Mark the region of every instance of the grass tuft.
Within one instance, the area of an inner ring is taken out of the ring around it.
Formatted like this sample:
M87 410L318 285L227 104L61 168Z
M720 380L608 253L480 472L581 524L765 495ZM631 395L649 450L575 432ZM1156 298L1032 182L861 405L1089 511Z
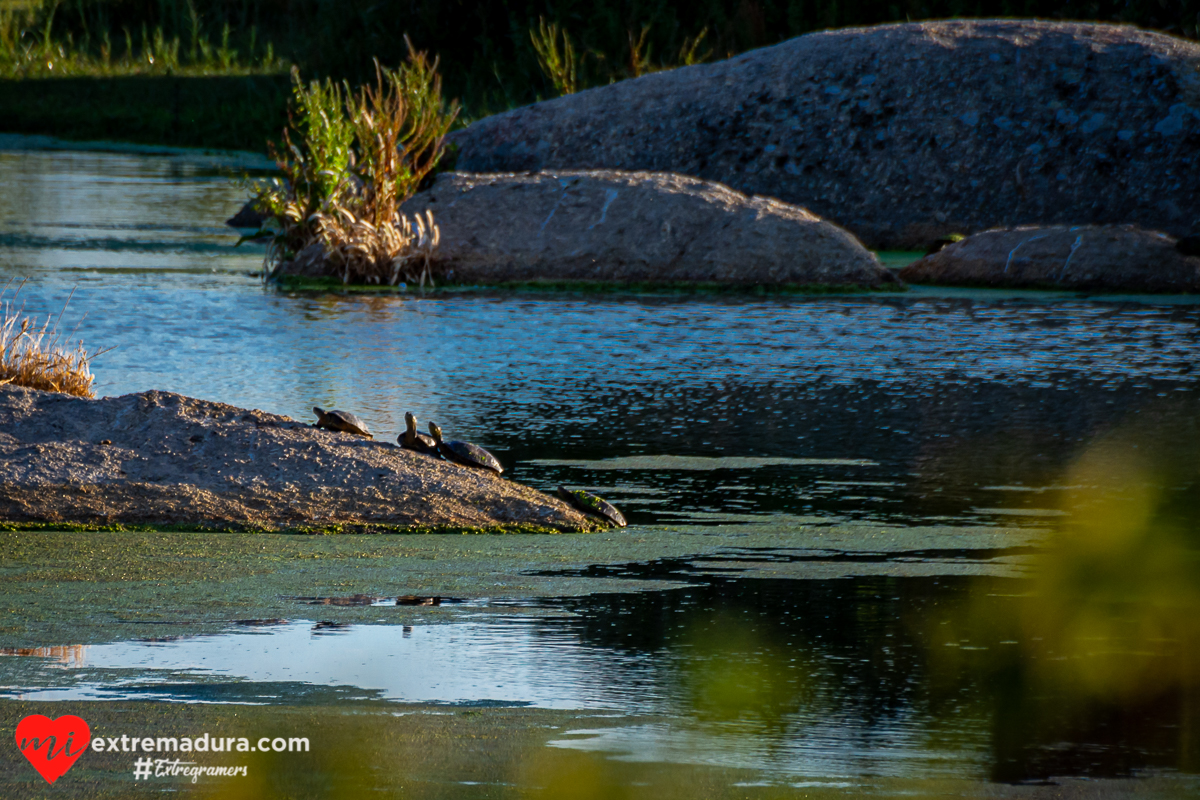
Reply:
M102 352L89 354L81 342L73 348L62 343L57 328L57 320L53 325L50 317L39 327L34 318L24 314L23 308L14 308L10 302L4 300L0 318L0 385L10 384L39 390L60 392L87 398L95 397L92 387L94 378L90 370L90 361Z
M456 102L444 103L437 60L410 48L409 60L393 71L376 62L375 82L355 89L328 79L305 84L293 70L294 103L281 144L272 149L284 178L254 185L256 207L270 219L254 237L270 238L263 275L278 277L285 262L301 259L317 259L325 273L335 275L344 283L395 285L404 280L432 284L431 258L440 235L431 213L410 219L398 210L436 166L445 150L444 139L460 110Z
M547 24L544 18L539 18L539 26L538 30L530 29L530 37L535 50L540 68L551 82L560 97L577 91L577 76L579 64L572 41L565 29L561 30L561 48L559 44L560 36L560 27L555 23Z

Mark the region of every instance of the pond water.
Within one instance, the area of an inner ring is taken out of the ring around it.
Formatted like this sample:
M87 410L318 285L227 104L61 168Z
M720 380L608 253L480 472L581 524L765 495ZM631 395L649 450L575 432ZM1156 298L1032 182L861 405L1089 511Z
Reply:
M113 347L93 364L100 396L157 388L308 419L312 405L353 410L380 436L394 437L407 410L495 453L517 481L548 489L562 483L592 488L622 507L634 534L757 525L777 532L850 523L1052 531L1063 525L1100 525L1113 508L1154 507L1126 526L1159 554L1195 553L1191 538L1154 538L1173 523L1195 531L1200 308L1194 298L1089 298L1057 293L913 290L904 294L760 298L464 293L390 296L283 293L260 283L261 250L232 248L238 233L222 225L244 199L220 157L0 149L0 272L17 304L44 316L66 309L61 327L93 348ZM698 721L696 726L631 726L565 737L556 744L634 757L746 764L823 780L867 774L974 775L1015 781L1055 775L1114 775L1149 767L1198 768L1200 751L1177 731L1199 713L1181 699L1200 682L1184 619L1194 611L1186 591L1144 602L1126 591L1103 619L1129 621L1117 643L1079 651L1074 633L1056 641L1029 620L1027 580L979 579L898 567L891 577L740 577L732 560L715 573L660 561L609 568L613 576L683 579L685 589L539 600L551 614L477 617L468 602L449 625L321 627L306 615L261 628L161 642L119 641L90 647L79 659L48 659L34 672L0 658L0 685L7 696L208 699L215 681L227 702L286 702L298 685L350 687L387 700L610 709ZM968 549L930 554L925 541L906 556L911 564L987 561L1005 553ZM1049 611L1080 607L1077 585L1064 578L1038 595ZM1041 668L1063 660L1116 678L1083 691L1078 674ZM757 564L829 557L780 548L737 556ZM1131 630L1148 618L1160 625L1151 653ZM1061 560L1043 565L1049 575L1075 575ZM1152 692L1129 689L1170 673ZM1111 672L1111 658L1141 665Z

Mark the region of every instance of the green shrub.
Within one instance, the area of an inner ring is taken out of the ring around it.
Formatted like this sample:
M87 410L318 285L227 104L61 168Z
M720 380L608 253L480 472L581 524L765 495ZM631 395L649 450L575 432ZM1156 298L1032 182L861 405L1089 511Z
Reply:
M436 62L410 48L409 60L393 71L376 63L375 81L355 89L329 80L304 83L293 69L293 105L281 144L271 149L284 178L254 185L256 208L270 217L265 228L253 236L271 238L264 274L274 274L280 265L304 253L309 258L321 258L344 282L397 284L400 279L431 281L430 260L439 236L431 215L411 220L399 212L399 206L415 193L421 181L432 172L445 150L444 139L460 110L457 103L444 103Z

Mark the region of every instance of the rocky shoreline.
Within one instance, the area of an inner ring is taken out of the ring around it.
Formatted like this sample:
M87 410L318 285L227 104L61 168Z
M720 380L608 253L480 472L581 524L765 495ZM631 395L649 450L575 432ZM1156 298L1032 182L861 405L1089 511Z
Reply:
M117 526L178 527L215 530L403 532L583 532L606 527L554 497L480 470L471 469L351 434L317 429L288 417L157 391L93 400L11 386L0 386L0 527Z

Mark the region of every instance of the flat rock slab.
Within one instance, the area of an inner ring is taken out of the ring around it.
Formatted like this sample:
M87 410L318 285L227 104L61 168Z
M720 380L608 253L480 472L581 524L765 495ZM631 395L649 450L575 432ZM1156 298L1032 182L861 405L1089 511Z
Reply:
M878 288L896 282L891 273L849 233L799 207L762 197L749 197L720 184L668 173L601 171L556 171L519 174L441 174L433 187L409 200L402 209L409 213L432 210L442 235L437 256L441 272L457 283L498 283L548 280L786 286L836 286Z
M850 230L872 249L924 249L944 235L1028 224L1136 224L1183 237L1200 214L1200 44L1128 26L1022 20L953 20L817 32L720 62L653 74L484 118L451 137L461 149L457 169L474 172L562 169L665 170L720 182L740 191L798 204Z
M558 499L486 472L467 468L354 435L317 429L283 416L156 391L92 400L4 385L0 389L0 522L189 525L273 530L347 525L381 529L517 528L568 531L593 530L600 527Z
M1200 292L1200 257L1183 255L1177 248L1175 239L1165 234L1129 226L1034 226L977 233L909 265L899 273L904 280L913 283L1023 288L1052 288L1091 291L1115 291L1141 293L1181 293Z

